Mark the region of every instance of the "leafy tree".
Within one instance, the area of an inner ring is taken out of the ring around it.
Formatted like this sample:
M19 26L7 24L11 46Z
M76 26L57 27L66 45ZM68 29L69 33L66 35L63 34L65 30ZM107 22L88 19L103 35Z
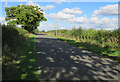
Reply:
M80 26L77 30L76 28L76 37L80 37L78 38L80 39L82 35L82 28Z
M105 35L105 30L101 29L100 31L99 29L95 35L95 39L101 43L103 42Z
M39 29L38 28L34 30L33 31L34 35L35 34L39 33Z
M76 30L77 30L75 27L71 30L73 31L72 36L77 36Z
M82 37L85 39L94 39L96 31L94 28L88 28L90 29L84 30L83 31Z
M37 28L38 25L39 27L39 23L42 21L47 21L47 20L43 15L43 10L37 6L31 6L33 5L28 6L24 5L17 5L17 7L8 7L10 8L6 7L5 9L6 13L6 18L5 18L7 22L8 20L8 24L12 24L17 25L15 24L20 24L23 26L21 27L29 31L30 32L31 32Z
M42 32L45 32L45 30L42 30Z

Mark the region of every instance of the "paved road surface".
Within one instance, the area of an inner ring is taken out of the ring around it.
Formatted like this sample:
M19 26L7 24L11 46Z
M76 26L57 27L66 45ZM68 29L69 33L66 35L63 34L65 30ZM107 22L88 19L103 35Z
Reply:
M37 52L39 64L40 70L39 68L40 75L40 79L43 80L118 80L119 75L118 64L109 59L105 58L102 58L102 57L84 50L81 49L73 46L69 44L51 37L47 35L42 34L38 34L36 38Z

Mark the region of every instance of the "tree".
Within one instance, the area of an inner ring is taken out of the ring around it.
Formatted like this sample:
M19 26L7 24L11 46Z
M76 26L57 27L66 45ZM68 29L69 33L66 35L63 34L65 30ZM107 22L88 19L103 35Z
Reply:
M20 24L23 26L21 27L29 31L30 32L31 32L36 29L38 28L36 27L40 25L38 24L42 21L47 21L47 20L43 15L43 10L37 6L31 6L33 5L28 6L24 5L17 5L17 7L8 7L10 8L6 7L5 9L6 13L6 18L5 18L7 22L8 20L8 24L12 24L17 25L15 24Z
M42 32L45 32L45 30L42 30Z
M34 30L33 29L33 33L36 34L40 32L38 28Z

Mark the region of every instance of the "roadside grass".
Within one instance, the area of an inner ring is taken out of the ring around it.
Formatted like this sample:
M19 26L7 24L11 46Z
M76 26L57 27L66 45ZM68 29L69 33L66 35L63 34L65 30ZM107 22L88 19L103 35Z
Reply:
M2 79L3 81L8 80L39 80L38 69L37 55L35 38L36 36L24 29L15 27L14 25L3 25L5 24L1 25L0 23L0 25L2 28L2 37L3 35L2 40Z
M4 60L5 65L3 65L2 72L3 77L2 78L3 81L8 80L34 80L38 81L39 80L38 67L36 52L36 48L35 39L36 35L30 34L26 34L29 36L27 37L26 38L24 45L23 44L21 48L17 48L17 46L15 50L18 50L15 52L20 53L18 54L15 53L14 57L16 54L18 57L17 59L11 58L11 53L9 54L7 53L10 52L9 47L7 48L4 47L4 53L5 51L4 55L5 54L10 55L10 57L6 56L2 56L5 57ZM8 58L12 60L10 61L8 61Z
M104 57L109 58L115 61L120 63L120 56L119 55L120 51L113 50L110 48L105 48L95 44L91 44L87 42L81 42L73 40L67 39L62 37L56 36L54 36L50 34L47 34L50 36L56 38L60 40L68 43L73 45L74 46L79 47L79 48L87 50L91 52L99 55Z
M36 48L35 39L36 35L30 34L30 35L26 42L24 47L23 48L24 51L20 53L22 54L16 63L17 65L18 63L18 67L17 67L19 71L18 76L17 75L18 79L25 80L39 80L38 70L38 66L36 52Z

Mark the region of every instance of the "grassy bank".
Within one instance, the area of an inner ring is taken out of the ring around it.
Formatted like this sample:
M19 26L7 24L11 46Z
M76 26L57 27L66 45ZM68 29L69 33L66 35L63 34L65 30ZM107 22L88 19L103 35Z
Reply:
M3 35L2 42L2 77L3 81L6 80L36 80L40 79L38 77L38 69L37 62L36 52L35 37L37 36L29 33L25 30L21 28L18 28L14 26L10 25L1 25L2 29L2 37Z
M20 66L18 66L19 74L19 78L17 79L28 80L39 80L38 73L38 66L37 62L36 49L35 39L36 35L30 35L28 39L25 44L24 49L25 50L21 53L23 54L21 55L16 63Z
M98 45L92 44L88 42L82 42L70 39L68 39L61 37L52 35L48 33L46 33L50 36L56 38L60 40L68 43L73 45L74 46L87 50L91 52L99 55L104 57L109 58L117 62L120 62L120 58L119 55L120 51L116 51L111 49L112 48L105 48Z

